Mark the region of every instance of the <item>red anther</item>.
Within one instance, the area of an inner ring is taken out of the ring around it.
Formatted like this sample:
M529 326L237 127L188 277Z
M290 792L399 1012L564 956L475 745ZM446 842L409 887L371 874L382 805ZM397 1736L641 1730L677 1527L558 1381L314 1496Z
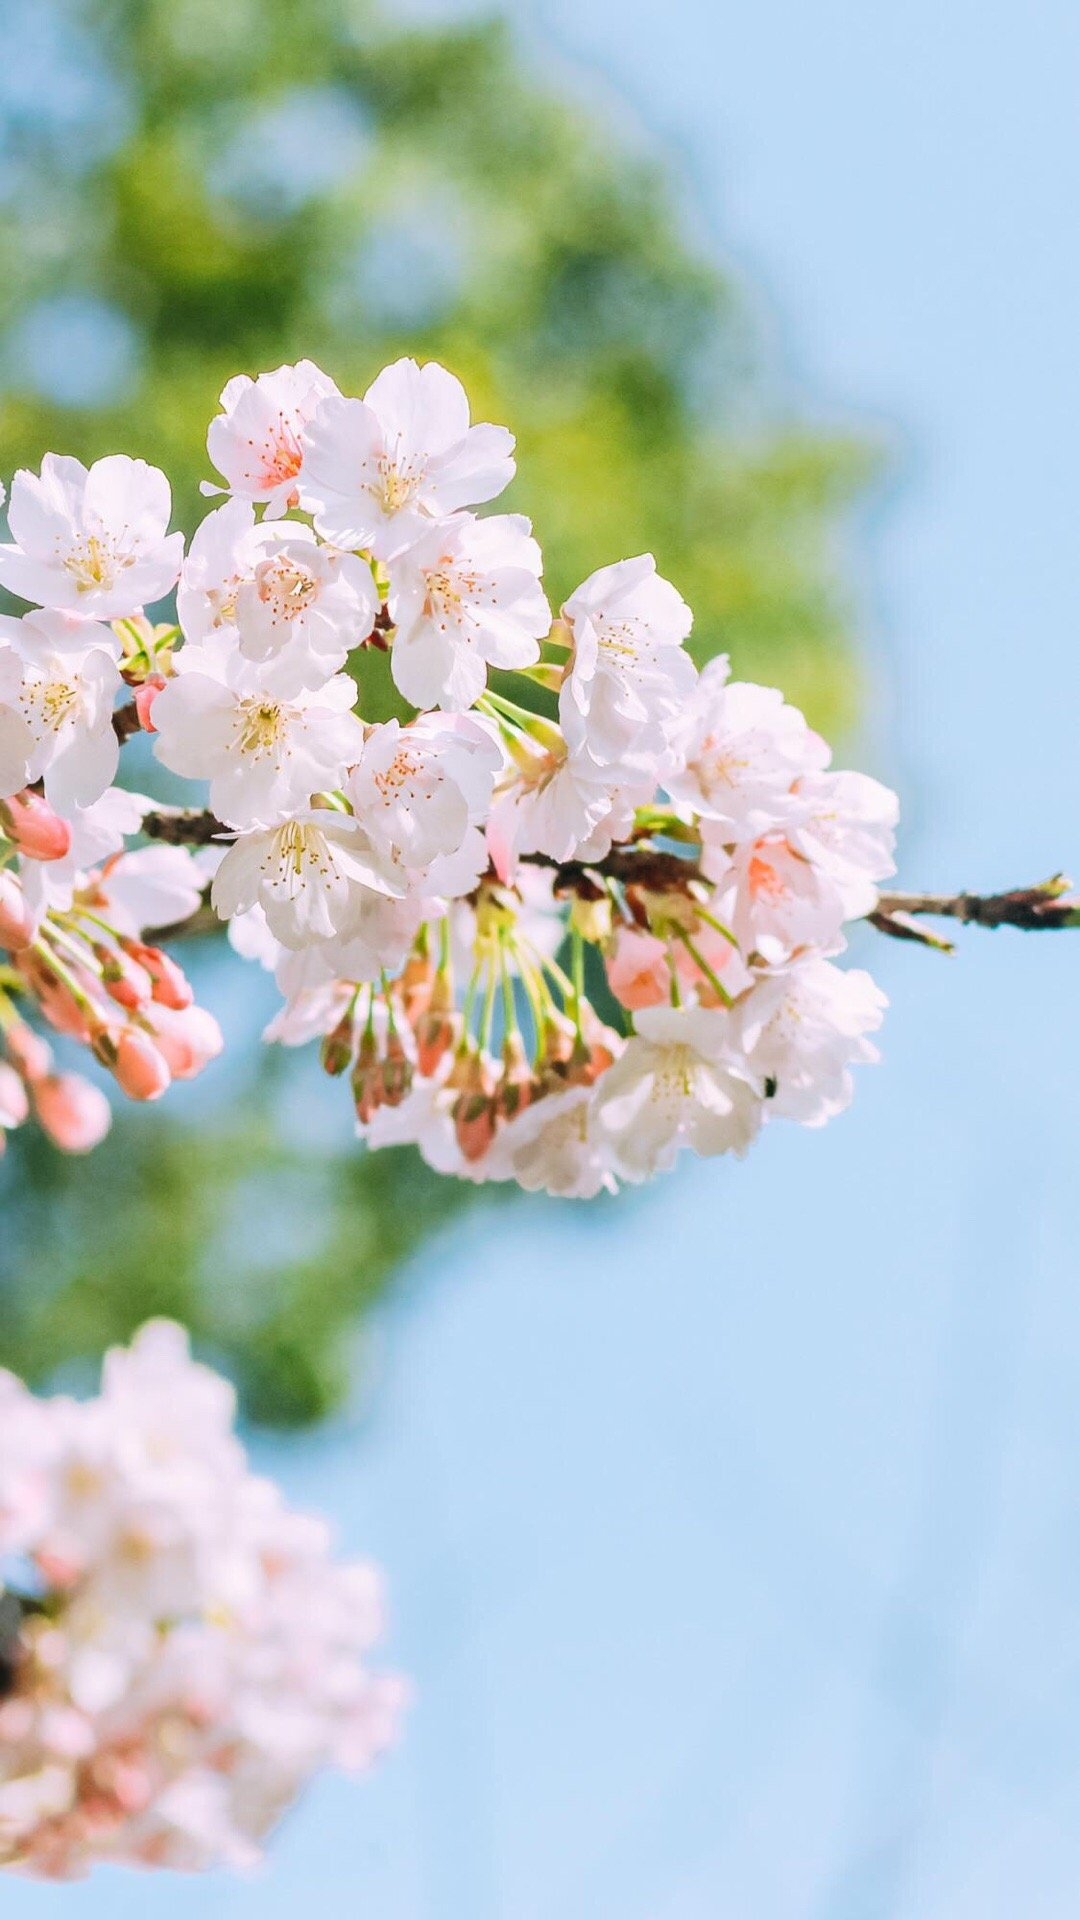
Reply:
M172 1077L168 1063L163 1052L149 1035L136 1028L128 1027L121 1030L115 1041L115 1059L112 1070L119 1086L128 1097L137 1101L150 1101L159 1098L168 1088Z
M24 949L34 937L34 919L16 874L0 870L0 946L12 952Z
M38 1120L55 1145L71 1155L90 1152L105 1136L111 1124L111 1109L104 1093L80 1075L72 1073L47 1074L32 1084L33 1106Z
M67 822L58 815L41 795L27 789L0 802L0 827L7 838L16 845L24 855L43 862L64 858L71 849L71 829Z

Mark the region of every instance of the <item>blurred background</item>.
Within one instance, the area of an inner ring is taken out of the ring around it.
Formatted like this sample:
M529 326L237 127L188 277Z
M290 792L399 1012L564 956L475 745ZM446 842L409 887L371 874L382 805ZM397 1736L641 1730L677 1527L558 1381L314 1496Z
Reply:
M323 1782L286 1825L257 1881L101 1878L79 1889L5 1888L11 1916L271 1920L315 1899L402 1920L1065 1920L1080 1874L1080 1304L1075 1221L1078 952L1069 938L968 933L953 961L866 937L859 951L893 997L882 1068L863 1073L855 1108L822 1135L772 1128L746 1165L702 1164L609 1207L478 1200L428 1180L409 1156L356 1156L340 1101L308 1063L259 1057L260 983L206 947L199 987L234 1039L229 1062L83 1166L49 1160L17 1135L0 1184L0 1362L78 1384L104 1345L156 1309L177 1313L242 1384L260 1461L388 1569L395 1657L419 1692L402 1749L368 1785ZM4 472L53 446L89 457L120 446L166 465L191 526L206 423L225 377L310 353L348 387L402 349L444 357L522 444L516 503L535 517L556 597L597 563L648 544L694 605L699 655L729 649L739 673L780 683L859 763L903 788L903 880L931 887L1012 885L1080 862L1077 255L1079 15L1068 0L907 6L624 0L512 0L498 20L430 0L383 17L345 0L6 0L3 27L0 439Z

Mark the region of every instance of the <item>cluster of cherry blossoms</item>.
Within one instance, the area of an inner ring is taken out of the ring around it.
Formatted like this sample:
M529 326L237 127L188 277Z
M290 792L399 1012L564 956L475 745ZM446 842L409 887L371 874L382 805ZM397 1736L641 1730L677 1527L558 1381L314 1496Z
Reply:
M0 864L0 1022L9 1062L0 1083L0 1123L15 1124L31 1106L62 1145L88 1145L102 1123L78 1125L73 1081L26 1067L36 1039L16 1003L23 994L50 1025L85 1042L129 1096L146 1099L213 1058L221 1038L177 966L146 934L191 918L206 890L238 953L273 970L285 1001L267 1036L292 1045L318 1037L328 1072L350 1076L359 1131L371 1147L411 1141L438 1171L584 1197L669 1167L680 1150L741 1153L773 1116L818 1126L850 1101L852 1064L872 1059L885 999L863 971L838 968L846 923L874 911L877 884L891 873L896 797L863 774L830 771L828 747L777 691L731 680L724 660L698 672L686 648L692 613L648 554L599 569L552 615L529 522L514 512L478 514L513 478L513 438L502 426L472 425L465 390L445 368L400 360L352 399L309 361L227 384L207 441L222 493L183 555L162 473L118 455L91 466L54 456L14 478L0 583L40 609L0 622ZM114 786L121 737L148 731L165 769L206 785L202 811L163 810ZM408 719L366 720L349 667L365 648L383 652ZM154 624L146 613L176 588L176 624Z
M393 1738L407 1692L401 1680L369 1671L365 1656L382 1631L379 1579L370 1564L335 1562L324 1523L287 1509L273 1484L252 1474L233 1431L234 1399L225 1380L190 1359L182 1329L163 1320L146 1325L130 1347L108 1353L98 1398L36 1398L12 1375L0 1377L0 1865L50 1879L78 1878L97 1862L191 1870L256 1861L265 1835L318 1768L365 1770Z

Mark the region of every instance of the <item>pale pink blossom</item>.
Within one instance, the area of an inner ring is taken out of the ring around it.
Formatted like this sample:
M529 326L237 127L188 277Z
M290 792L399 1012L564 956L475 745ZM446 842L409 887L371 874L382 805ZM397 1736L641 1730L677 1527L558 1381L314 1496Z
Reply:
M95 1086L80 1075L66 1072L45 1075L33 1082L32 1093L35 1116L45 1132L61 1150L70 1154L83 1154L91 1151L104 1139L111 1125L111 1109L105 1095Z
M29 1570L47 1605L19 1607L20 1585L9 1591L18 1619L11 1688L0 1703L0 1864L38 1878L75 1879L99 1863L192 1870L253 1864L270 1830L313 1774L329 1765L363 1772L395 1735L406 1693L401 1681L369 1671L367 1653L383 1631L379 1577L366 1563L338 1563L324 1523L287 1509L274 1485L251 1474L233 1430L234 1396L224 1381L191 1361L181 1329L157 1321L107 1358L98 1398L36 1400L9 1375L1 1375L0 1544Z
M814 955L775 973L763 975L730 1016L750 1071L767 1092L767 1116L789 1118L811 1127L819 1127L847 1107L854 1093L851 1065L878 1061L879 1052L866 1036L881 1026L888 1000L864 970L840 968Z
M111 722L115 698L122 684L117 663L119 645L108 628L66 612L38 611L18 619L0 615L0 795L5 798L43 777L47 802L62 814L94 804L111 784L118 766L119 744Z
M271 824L307 804L313 794L338 788L349 765L358 759L364 744L363 726L352 711L357 695L354 681L340 673L317 689L296 691L288 674L282 688L276 662L255 665L238 653L189 648L182 654L178 672L155 700L156 754L165 766L187 778L209 780L211 809L226 823L237 828Z
M607 1070L594 1089L595 1124L614 1175L637 1184L672 1166L680 1148L689 1147L700 1156L746 1152L760 1126L762 1103L732 1045L727 1013L691 1006L642 1009L635 1017L635 1032L619 1059Z
M654 787L664 767L675 723L681 720L697 676L685 646L693 615L674 587L658 573L651 554L598 569L579 587L562 609L573 635L573 652L559 698L560 721L572 753L586 751L600 767L617 767L623 776L632 768L649 776Z
M354 811L375 843L398 865L425 880L425 890L446 899L470 891L488 861L482 827L489 811L494 782L503 765L503 753L493 729L475 716L425 713L404 727L395 720L371 728L344 790Z
M740 845L731 856L706 850L703 866L715 886L716 915L732 930L745 957L757 956L769 964L781 964L801 949L813 948L834 953L843 943L841 930L845 916L845 897L839 885L825 869L810 859L781 830Z
M39 475L19 469L12 482L8 519L14 543L0 546L0 584L24 600L98 619L124 618L165 597L176 583L183 551L183 535L166 533L171 512L171 491L164 473L143 461L120 455L104 457L88 469L75 458L47 454Z
M270 931L286 948L301 948L315 941L358 933L371 894L401 898L405 886L391 862L375 848L360 822L351 816L328 809L314 809L298 814L274 827L241 834L222 860L212 883L211 898L216 911L226 919L257 905L263 908Z
M547 1093L505 1124L499 1141L500 1165L507 1165L510 1177L528 1192L542 1191L559 1198L592 1199L601 1191L615 1192L616 1184L610 1161L607 1136L598 1125L591 1086L576 1084Z
M687 805L702 819L705 837L718 845L744 843L797 816L800 810L791 792L798 776L820 772L828 764L829 750L798 710L785 704L781 692L749 683L729 681L727 659L717 658L706 666L687 705L682 725L675 731L680 765L665 776L664 784L674 801Z
M227 481L224 489L204 481L202 491L211 495L224 491L246 500L264 504L267 519L276 519L299 503L303 456L302 433L321 402L338 391L334 382L311 361L305 360L257 376L237 375L227 383L220 396L221 413L211 422L206 443L211 462Z
M391 655L391 670L398 689L414 707L465 711L485 689L488 665L502 669L529 666L539 658L539 640L550 630L550 610L540 584L542 557L527 520L519 515L494 515L482 520L463 512L424 530L393 567L388 605L396 630Z
M861 918L875 910L879 882L895 873L894 851L899 805L896 794L873 778L858 772L838 771L805 775L795 783L794 792L800 811L789 831L793 844L833 880L841 892L845 919Z
M342 548L368 550L381 559L391 559L423 533L426 522L493 499L513 478L513 436L504 428L486 424L471 426L467 396L458 379L434 361L422 367L409 358L384 368L361 400L337 396L323 401L304 432L303 505L313 512L319 533Z

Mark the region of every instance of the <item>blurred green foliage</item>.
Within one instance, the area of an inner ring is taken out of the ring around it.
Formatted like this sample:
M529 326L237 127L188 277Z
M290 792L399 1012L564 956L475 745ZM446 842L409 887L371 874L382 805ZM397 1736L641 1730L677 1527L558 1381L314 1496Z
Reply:
M833 552L839 513L868 473L864 446L777 420L740 289L687 244L669 181L638 153L618 144L597 109L567 102L528 75L500 24L402 28L358 0L37 0L37 60L54 84L3 90L0 327L7 343L0 425L4 469L37 464L48 446L89 459L122 448L170 472L179 520L190 532L202 511L206 426L227 377L309 355L358 392L381 364L403 351L447 361L468 384L477 417L509 422L518 436L520 470L510 504L532 516L547 556L549 593L555 603L596 565L649 547L694 607L697 657L730 650L740 674L782 684L823 729L840 730L854 707L848 607ZM272 1065L252 1094L232 1101L221 1069L220 1110L192 1126L136 1114L88 1164L63 1162L26 1133L12 1140L1 1172L0 1361L38 1376L124 1335L151 1311L174 1312L237 1370L257 1416L294 1423L319 1416L344 1390L346 1331L406 1251L467 1196L402 1154L338 1156L286 1146L275 1116L284 1094ZM290 1195L295 1232L245 1262L222 1223L271 1192Z

